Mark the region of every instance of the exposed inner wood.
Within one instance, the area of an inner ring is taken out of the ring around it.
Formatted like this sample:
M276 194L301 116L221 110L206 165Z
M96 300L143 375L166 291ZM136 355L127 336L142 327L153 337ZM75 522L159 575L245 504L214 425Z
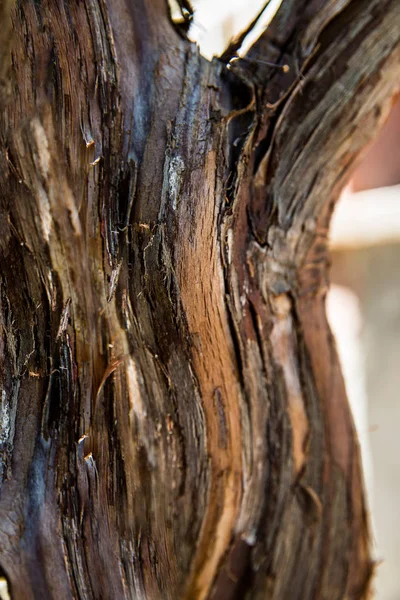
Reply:
M359 154L385 120L400 82L400 4L395 0L284 0L272 23L243 60L229 61L238 49L234 42L222 58L209 62L173 27L164 0L87 0L83 2L22 0L1 5L0 102L0 566L14 599L48 598L235 599L355 599L367 597L373 568L358 446L333 340L324 314L329 262L327 237L333 205ZM258 59L289 66L289 70L270 67Z

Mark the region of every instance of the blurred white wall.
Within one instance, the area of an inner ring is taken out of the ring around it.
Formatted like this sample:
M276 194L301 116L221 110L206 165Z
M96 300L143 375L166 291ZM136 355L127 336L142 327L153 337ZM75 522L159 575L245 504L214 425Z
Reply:
M400 571L398 567L400 554L400 436L399 432L400 414L400 294L400 240L386 242L382 239L379 243L340 248L333 251L331 279L333 283L328 304L332 330L336 337L348 394L360 440L369 504L371 513L374 548L374 557L378 564L375 581L375 597L379 600L400 600ZM376 190L375 200L380 212L385 201L385 191ZM363 216L360 223L353 219L353 225L356 230L362 227Z
M262 32L272 19L283 0L272 0L268 3L264 0L193 0L192 4L195 11L193 22L189 34L191 39L197 42L203 55L210 59L215 55L220 55L224 50L231 39L246 29L267 3L267 5L260 20L247 43L252 44Z

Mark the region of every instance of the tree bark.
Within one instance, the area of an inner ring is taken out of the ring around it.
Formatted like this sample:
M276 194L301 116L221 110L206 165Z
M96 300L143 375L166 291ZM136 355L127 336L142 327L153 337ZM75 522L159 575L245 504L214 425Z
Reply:
M373 570L358 448L334 343L324 314L329 262L327 235L334 202L358 156L387 116L400 76L400 3L394 0L284 0L271 25L243 59L231 61L243 40L234 41L222 57L209 62L172 26L165 0L20 0L16 2L0 2L1 33L0 202L0 563L13 599L262 599L355 599L367 597ZM290 69L269 67L264 61L287 65Z

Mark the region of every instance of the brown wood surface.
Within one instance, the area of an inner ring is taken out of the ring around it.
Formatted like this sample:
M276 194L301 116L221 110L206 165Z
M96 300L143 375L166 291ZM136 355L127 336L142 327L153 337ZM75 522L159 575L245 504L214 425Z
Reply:
M240 46L240 39L220 58L209 62L172 26L165 0L2 0L0 7L0 562L13 599L251 599L298 600L359 599L367 596L373 570L358 448L334 343L324 315L328 265L327 234L334 202L358 156L386 118L400 81L400 3L396 0L284 0L272 24L244 58L228 64ZM289 65L289 69L272 68L260 61Z

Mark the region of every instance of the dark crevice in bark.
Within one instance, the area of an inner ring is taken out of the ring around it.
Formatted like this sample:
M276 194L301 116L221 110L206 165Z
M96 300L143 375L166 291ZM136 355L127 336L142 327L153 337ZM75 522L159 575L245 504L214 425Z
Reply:
M15 597L96 598L265 598L363 598L372 571L357 444L332 338L328 334L323 301L326 284L326 233L335 196L358 154L387 113L398 75L400 8L391 0L323 3L285 0L273 21L245 58L228 66L229 53L211 63L173 30L165 0L78 3L22 0L12 13L14 43L9 73L10 103L0 61L0 423L1 427L0 560ZM289 71L265 66L263 60L289 65ZM6 26L0 40L9 40Z

